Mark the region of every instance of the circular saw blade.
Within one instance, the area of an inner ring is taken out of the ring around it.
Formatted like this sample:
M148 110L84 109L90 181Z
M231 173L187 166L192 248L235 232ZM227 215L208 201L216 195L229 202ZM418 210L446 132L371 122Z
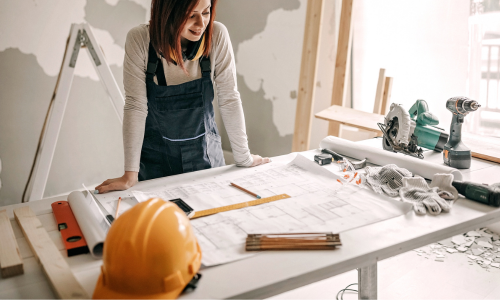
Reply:
M397 128L393 128L392 133L395 136L391 136L391 137L395 145L407 145L410 141L411 132L410 134L411 124L412 121L409 114L402 105L393 103L390 108L389 112L385 118L387 126L391 121L394 125L397 121Z
M386 120L385 129L386 129L386 133L383 138L384 140L383 145L385 150L395 151L397 149L394 149L393 145L398 145L397 138L399 130L399 122L398 118L395 118L391 120Z

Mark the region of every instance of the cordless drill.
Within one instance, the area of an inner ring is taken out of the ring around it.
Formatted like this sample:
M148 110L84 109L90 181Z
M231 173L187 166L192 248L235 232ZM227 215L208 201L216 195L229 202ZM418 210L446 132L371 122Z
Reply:
M497 184L490 186L469 182L452 181L452 185L457 189L457 191L461 194L467 198L487 205L496 207L500 207L500 187L497 186L500 184Z
M462 123L464 123L464 118L469 112L476 111L480 106L478 102L465 97L453 97L446 101L446 108L453 113L453 116L450 129L450 136L448 142L444 145L443 158L445 164L458 169L466 169L470 168L471 162L471 151L461 140L461 133Z

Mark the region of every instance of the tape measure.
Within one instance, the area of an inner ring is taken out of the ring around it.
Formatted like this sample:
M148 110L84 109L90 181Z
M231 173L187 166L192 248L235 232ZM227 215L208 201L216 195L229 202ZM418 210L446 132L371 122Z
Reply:
M239 209L271 202L284 199L291 198L288 194L281 194L279 195L269 197L241 203L209 209L200 211L196 211L191 218L192 219L198 218L222 212Z

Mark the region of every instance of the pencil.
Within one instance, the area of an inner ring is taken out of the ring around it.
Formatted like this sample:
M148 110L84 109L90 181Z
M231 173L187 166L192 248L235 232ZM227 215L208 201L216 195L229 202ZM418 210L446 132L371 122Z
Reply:
M115 215L115 220L118 216L119 208L122 198L120 197L119 197L116 210Z
M255 197L258 199L262 199L260 198L262 197L246 189L231 182L230 184L235 187Z

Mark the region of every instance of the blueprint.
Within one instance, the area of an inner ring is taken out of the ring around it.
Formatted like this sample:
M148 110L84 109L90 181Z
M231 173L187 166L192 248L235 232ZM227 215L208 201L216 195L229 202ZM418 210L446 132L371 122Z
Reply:
M276 201L264 204L226 212L191 220L192 225L203 253L202 262L205 266L210 266L225 263L254 255L254 252L245 252L244 245L248 233L319 232L329 231L337 233L404 214L412 208L409 204L399 202L352 184L337 182L338 176L301 155L297 154L295 159L286 165L272 163L258 168L244 169L240 171L178 186L171 186L149 191L132 191L139 203L156 196L166 200L177 198L181 198L196 211L254 200L255 198L228 184L232 182L264 197L287 193L291 198Z

